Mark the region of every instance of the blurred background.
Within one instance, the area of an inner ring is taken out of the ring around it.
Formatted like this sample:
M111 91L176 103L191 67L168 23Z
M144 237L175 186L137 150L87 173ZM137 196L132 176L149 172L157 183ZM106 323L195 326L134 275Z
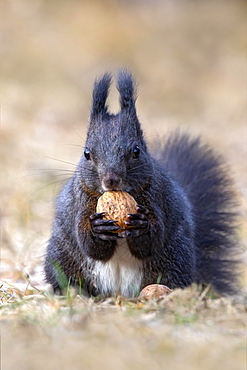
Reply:
M42 279L42 261L52 222L54 199L63 182L69 177L81 155L85 136L94 79L105 71L115 73L120 68L130 68L138 83L139 97L137 101L138 114L149 142L158 135L164 135L173 128L179 127L196 135L200 135L225 157L230 166L240 202L241 227L239 233L242 250L246 252L247 228L246 222L247 198L246 160L247 156L246 103L246 30L247 1L224 1L121 0L85 1L5 0L0 2L1 112L0 152L1 160L1 228L2 232L1 261L1 278L19 281L24 272L30 274L32 281L38 285ZM114 87L110 93L109 102L110 109L114 112L118 110L118 96Z

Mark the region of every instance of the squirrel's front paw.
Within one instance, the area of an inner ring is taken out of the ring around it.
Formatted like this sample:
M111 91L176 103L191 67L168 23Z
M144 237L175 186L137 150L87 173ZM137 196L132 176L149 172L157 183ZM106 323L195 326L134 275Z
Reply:
M125 221L125 224L131 228L126 231L126 237L137 237L144 234L148 232L149 228L149 220L148 218L149 210L144 207L140 205L137 205L137 213L129 214L128 215L128 221Z
M118 227L120 226L116 226L116 221L103 219L105 212L100 212L102 213L96 213L92 214L89 218L93 234L98 236L100 239L105 240L115 240L121 238L116 231L122 228Z

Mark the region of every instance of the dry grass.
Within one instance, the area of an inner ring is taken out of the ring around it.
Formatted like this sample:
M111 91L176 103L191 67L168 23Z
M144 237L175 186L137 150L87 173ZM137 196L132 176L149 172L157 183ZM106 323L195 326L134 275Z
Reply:
M68 298L55 298L43 293L42 263L53 215L54 198L62 183L69 176L80 156L84 140L92 85L95 77L106 70L115 72L119 67L129 67L138 80L140 96L137 102L138 113L149 142L159 133L164 134L175 126L201 135L225 156L230 165L240 203L240 223L239 240L243 253L243 287L247 287L246 248L247 243L246 114L246 1L115 1L53 1L33 0L13 1L0 2L1 28L1 134L0 138L1 202L1 298L2 369L37 369L45 367L49 369L94 369L103 368L132 369L146 368L161 369L165 367L189 369L244 369L246 359L245 304L232 305L229 299L211 297L209 292L203 298L201 290L195 287L174 293L162 301L145 303L118 299L109 299L97 302L72 295ZM112 91L109 104L114 111L118 108L116 91Z
M194 286L185 290L178 290L163 299L144 302L137 299L109 298L98 301L74 295L60 298L42 294L22 295L18 289L2 288L2 313L5 318L2 322L2 337L3 369L15 369L18 362L18 369L42 369L45 361L46 369L100 369L139 369L148 368L161 369L165 366L172 368L197 369L199 365L203 369L244 369L246 357L246 332L244 328L246 324L246 313L243 305L232 305L231 300L227 298L212 298ZM11 356L11 348L15 344L14 355Z

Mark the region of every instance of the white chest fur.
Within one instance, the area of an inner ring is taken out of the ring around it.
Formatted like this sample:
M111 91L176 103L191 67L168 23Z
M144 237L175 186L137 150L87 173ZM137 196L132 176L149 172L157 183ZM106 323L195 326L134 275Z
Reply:
M125 239L121 239L117 242L118 244L116 250L113 256L109 261L105 262L98 261L93 263L91 272L92 276L92 282L95 287L104 294L109 295L122 295L126 297L134 297L139 293L143 274L142 269L142 265L141 261L136 258L130 253L128 245Z

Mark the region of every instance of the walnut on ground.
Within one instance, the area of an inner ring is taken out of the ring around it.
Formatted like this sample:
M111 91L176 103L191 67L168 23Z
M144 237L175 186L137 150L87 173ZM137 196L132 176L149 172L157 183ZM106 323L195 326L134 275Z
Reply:
M161 298L171 293L173 290L164 285L158 284L151 284L149 285L148 285L141 290L140 295L139 297L145 300Z

